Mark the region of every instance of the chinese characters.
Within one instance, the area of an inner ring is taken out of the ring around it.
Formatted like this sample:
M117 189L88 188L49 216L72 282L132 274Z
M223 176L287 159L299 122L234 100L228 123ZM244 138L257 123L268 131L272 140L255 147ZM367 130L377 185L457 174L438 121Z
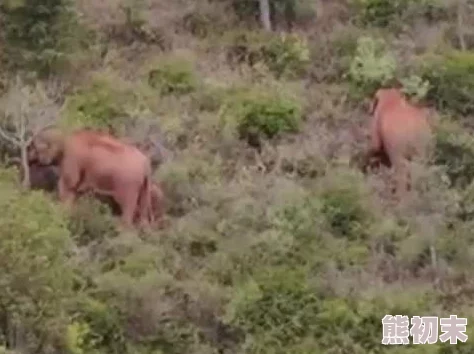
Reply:
M383 335L382 344L387 345L406 345L410 343L409 337L413 337L413 344L435 344L439 339L442 343L449 341L450 344L457 344L457 341L466 342L469 337L465 334L467 323L467 318L459 318L455 315L452 315L448 318L442 318L438 321L438 317L430 316L413 316L410 321L408 316L396 315L397 316L387 315L382 319L383 331ZM439 334L439 329L438 322L441 328L441 334Z

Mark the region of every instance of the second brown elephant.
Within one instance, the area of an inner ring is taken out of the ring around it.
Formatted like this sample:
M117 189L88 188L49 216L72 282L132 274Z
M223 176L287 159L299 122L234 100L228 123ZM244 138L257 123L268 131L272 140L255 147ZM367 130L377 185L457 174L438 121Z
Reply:
M432 131L427 119L426 110L413 105L408 101L400 90L396 88L387 88L377 90L371 106L371 110L372 119L370 132L371 136L371 142L368 155L368 159L376 156L381 159L384 164L394 168L397 176L396 191L402 194L410 188L410 176L407 162L417 158L426 159L432 140Z
M142 223L148 223L153 221L152 196L153 192L150 161L140 150L107 134L88 130L80 130L65 136L55 129L41 132L33 141L29 153L29 163L37 162L43 165L49 165L59 161L60 167L60 177L58 183L59 199L69 207L79 195L89 192L100 195L112 197L120 207L122 220L125 225L130 226L135 222Z

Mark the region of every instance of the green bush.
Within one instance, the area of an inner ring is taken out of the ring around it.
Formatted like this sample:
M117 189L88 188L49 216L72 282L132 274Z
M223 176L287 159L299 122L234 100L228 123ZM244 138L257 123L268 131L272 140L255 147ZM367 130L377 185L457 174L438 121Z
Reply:
M254 87L256 88L246 89L231 90L228 98L224 104L221 113L224 124L230 123L236 125L238 135L242 139L250 139L261 136L271 138L281 133L298 131L303 113L301 103L293 97L285 95L277 90L272 90L266 87Z
M400 81L402 85L402 91L409 97L416 101L420 101L426 97L430 88L430 83L427 81L416 75L412 75L401 79Z
M322 200L324 204L322 211L326 218L335 236L342 237L346 237L350 239L355 239L367 237L367 228L370 224L370 215L361 201L362 195L356 190L350 186L338 186L324 191L322 195Z
M284 76L291 77L298 76L305 72L310 61L309 48L308 44L305 38L295 34L278 34L263 32L242 30L231 32L225 37L225 45L227 49L229 57L233 60L251 65L259 63L263 63L278 77Z
M162 95L174 94L179 95L187 94L195 91L198 85L198 79L196 75L192 64L190 61L180 58L166 58L159 61L148 70L148 84L152 87L159 90Z
M441 125L437 131L436 144L435 163L446 166L446 172L453 186L463 189L470 184L474 177L474 140L469 133L456 123L448 122Z
M115 219L111 212L110 207L103 202L91 197L82 197L77 202L70 219L69 228L77 244L82 245L92 242L99 242L109 237L117 236L117 230L115 224Z
M226 321L242 330L247 335L243 346L248 353L314 353L318 352L337 353L354 353L361 354L369 352L378 353L391 352L391 349L380 344L382 327L381 320L385 314L401 314L412 316L431 308L433 296L425 291L408 292L391 296L381 294L377 295L338 297L330 295L313 279L301 269L296 270L283 267L275 267L270 270L262 269L254 278L250 279L237 288L226 310Z
M73 275L68 260L68 254L72 246L65 216L55 204L41 192L22 193L15 189L15 184L1 182L0 187L0 226L2 230L0 237L0 282L2 289L0 293L0 317L7 320L0 325L0 343L5 345L5 338L13 347L15 339L11 334L24 332L25 338L18 338L25 344L25 353L34 353L40 344L44 347L57 347L63 340L68 322L67 312L72 298Z
M461 115L468 115L474 113L474 104L471 93L474 89L474 54L471 52L452 52L445 54L430 58L426 58L423 62L421 70L423 79L429 80L431 87L428 93L427 98L435 104L438 109L443 110L450 110Z
M290 76L294 75L298 76L304 72L310 60L308 44L304 37L299 36L295 34L287 34L283 33L268 43L263 49L263 53L266 58L267 64L271 71L273 71L278 77L283 76Z
M391 54L387 52L386 45L382 40L364 36L358 39L356 51L351 63L348 74L353 87L359 92L366 94L371 94L379 87L389 84L395 77L397 66L396 60Z
M80 326L81 333L76 334L76 338L71 338L71 333L69 332L70 347L79 346L79 349L88 353L100 354L105 353L117 353L115 352L127 353L122 324L123 319L119 310L113 305L113 298L110 298L107 302L85 296L78 299L75 311L75 324Z
M255 280L250 280L237 290L227 310L226 319L229 323L240 328L252 340L248 340L249 352L256 353L269 352L278 348L282 349L296 345L303 339L312 335L318 326L316 318L319 311L320 301L318 294L309 284L304 273L281 267L280 269L263 270L257 275Z
M66 98L64 123L71 127L83 127L96 128L108 130L110 129L119 131L126 121L129 115L128 110L133 103L134 95L129 91L121 87L122 83L105 77L96 77L90 84L85 87L80 88L77 92Z

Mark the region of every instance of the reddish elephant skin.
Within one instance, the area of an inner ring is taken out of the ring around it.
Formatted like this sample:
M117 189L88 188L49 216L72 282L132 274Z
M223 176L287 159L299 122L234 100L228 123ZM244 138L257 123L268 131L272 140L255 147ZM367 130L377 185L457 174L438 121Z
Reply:
M30 188L34 190L42 190L51 193L56 193L60 174L59 166L55 165L41 165L37 162L29 163ZM100 195L95 195L99 200L109 206L111 210L113 215L120 215L120 208L112 197L108 196ZM23 179L24 172L20 165L20 179Z
M368 159L376 156L380 157L385 165L392 167L396 170L397 178L396 191L402 194L410 189L410 178L407 163L415 158L423 158L427 156L428 149L432 140L432 135L431 128L427 119L427 111L410 103L405 97L399 88L386 88L377 90L372 103L370 111L372 118L370 131L371 135L371 141L368 155Z
M163 186L159 183L153 182L150 190L151 204L151 214L147 215L147 216L151 222L154 220L158 220L158 224L161 228L165 225L163 224L164 208L164 199ZM139 219L141 217L139 209L135 214L135 219Z
M79 130L63 138L59 132L46 132L35 139L32 144L34 151L31 155L42 164L47 165L60 158L60 177L58 183L59 198L66 206L71 206L77 197L83 193L90 192L99 195L112 197L120 207L122 222L129 227L135 223L148 224L153 221L151 168L150 161L140 150L105 133L88 130Z

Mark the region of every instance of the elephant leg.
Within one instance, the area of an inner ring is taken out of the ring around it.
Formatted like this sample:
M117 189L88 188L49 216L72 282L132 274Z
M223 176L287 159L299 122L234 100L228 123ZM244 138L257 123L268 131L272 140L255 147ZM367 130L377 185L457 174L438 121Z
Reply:
M65 178L61 177L58 182L58 186L59 198L61 202L65 205L67 209L71 209L72 206L75 201L76 197L75 191L70 188L69 187Z
M398 160L396 166L395 165L396 179L396 192L399 197L400 198L404 198L407 192L409 191L410 187L409 177L410 177L409 171L409 167L406 160Z
M133 225L135 213L137 206L139 192L137 188L124 187L121 191L117 193L116 198L117 203L120 205L121 211L121 219L123 223L126 227L132 227Z
M84 179L84 175L79 168L76 161L69 159L65 159L62 163L60 170L60 175L58 183L58 187L59 197L60 201L64 203L66 207L70 209L75 201L77 196L80 192L80 185Z

